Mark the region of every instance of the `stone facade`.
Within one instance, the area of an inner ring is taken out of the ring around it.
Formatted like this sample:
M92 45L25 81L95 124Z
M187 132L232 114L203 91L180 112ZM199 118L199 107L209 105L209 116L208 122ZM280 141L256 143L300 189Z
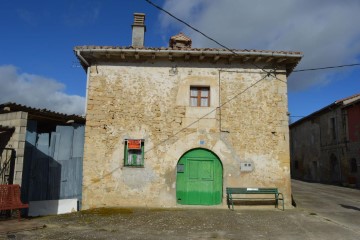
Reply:
M12 181L13 184L20 184L21 186L22 180L23 165L24 159L25 141L26 135L27 119L28 115L27 112L17 111L19 112L15 112L5 113L0 114L0 126L6 126L15 130L11 131L7 131L8 134L4 132L1 136L1 148L14 149L16 158L15 157L14 175ZM7 152L3 151L2 159L5 160Z
M359 122L360 116L360 94L345 99L339 100L308 116L290 125L291 147L291 163L292 177L309 181L340 184L347 186L360 186L360 126Z
M223 168L223 205L226 204L225 187L277 187L284 194L287 206L291 206L290 169L288 128L286 71L280 69L276 77L270 76L252 65L239 62L230 65L223 62L214 63L195 61L186 62L182 59L173 61L159 59L150 61L140 61L133 60L97 63L89 67L87 106L83 175L83 209L110 206L131 206L172 207L176 206L176 166L181 156L189 150L197 148L209 149L220 158ZM144 139L145 149L144 168L124 167L124 139ZM210 86L210 107L190 107L190 86ZM241 163L252 163L253 171L241 171Z

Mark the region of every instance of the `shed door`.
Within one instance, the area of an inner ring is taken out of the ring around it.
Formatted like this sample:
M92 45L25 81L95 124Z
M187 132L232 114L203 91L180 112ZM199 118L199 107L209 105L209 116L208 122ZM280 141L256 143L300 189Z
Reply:
M198 205L213 205L221 203L222 195L222 168L220 160L210 151L203 149L196 149L188 152L179 160L177 175L177 201L179 204Z

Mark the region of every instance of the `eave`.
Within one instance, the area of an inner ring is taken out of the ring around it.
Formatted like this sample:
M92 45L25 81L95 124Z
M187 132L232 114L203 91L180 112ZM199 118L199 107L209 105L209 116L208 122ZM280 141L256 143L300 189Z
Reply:
M74 51L84 69L100 62L114 62L151 61L153 62L158 60L169 61L186 61L201 62L203 63L208 62L210 63L225 62L229 64L242 64L247 63L256 66L261 63L263 63L269 66L284 66L288 75L292 72L303 56L302 52L270 51L244 50L233 50L233 52L223 49L192 48L184 49L160 48L143 48L121 47L95 46L82 46L80 47L75 47Z

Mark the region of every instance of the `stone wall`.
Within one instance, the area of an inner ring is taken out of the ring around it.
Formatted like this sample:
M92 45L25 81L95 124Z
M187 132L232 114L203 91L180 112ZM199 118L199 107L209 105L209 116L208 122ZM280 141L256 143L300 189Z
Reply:
M292 125L290 129L291 139L291 167L292 177L309 181L340 184L347 186L350 184L360 184L360 171L355 172L351 172L351 159L359 159L360 141L349 141L347 111L340 106L335 106L328 109L297 124Z
M12 148L16 151L15 169L13 183L21 185L23 168L24 156L25 142L26 134L27 120L28 114L25 112L14 112L10 113L4 113L0 114L0 125L10 127L14 127L15 129L10 138L5 145L5 148Z
M237 65L183 62L145 62L114 64L101 64L91 67L89 79L83 174L83 209L108 206L133 206L172 207L176 206L176 165L181 156L190 149L199 148L209 149L219 157L223 166L223 205L226 204L225 187L278 187L285 197L287 207L291 205L288 117L287 116L287 88L285 72L274 77L268 77L258 69L253 69L248 65ZM145 153L144 168L136 168L124 167L124 140L128 138L140 138L145 140ZM210 86L210 107L190 107L190 86ZM240 164L249 161L255 168L249 172L240 171ZM227 72L223 70L240 72Z

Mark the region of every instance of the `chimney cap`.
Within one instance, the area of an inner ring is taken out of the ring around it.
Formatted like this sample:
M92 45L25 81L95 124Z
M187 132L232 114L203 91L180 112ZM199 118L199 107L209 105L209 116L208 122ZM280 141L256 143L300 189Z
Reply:
M143 13L136 13L132 14L134 15L134 20L133 27L134 25L139 26L144 26L145 20L145 14Z
M174 48L191 48L192 42L191 38L190 38L183 33L181 31L180 33L171 37L169 41L169 47Z

